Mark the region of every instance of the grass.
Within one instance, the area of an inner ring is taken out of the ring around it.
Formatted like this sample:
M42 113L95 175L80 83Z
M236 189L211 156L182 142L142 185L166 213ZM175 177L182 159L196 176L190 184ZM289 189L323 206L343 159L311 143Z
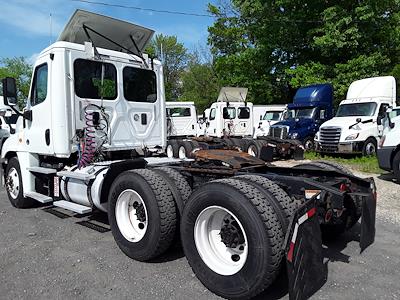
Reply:
M305 152L305 159L310 160L324 160L333 161L347 166L354 170L357 170L363 172L369 173L380 174L384 172L379 167L378 161L376 156L371 156L367 157L363 156L330 156L326 155L322 156L318 153L314 152Z

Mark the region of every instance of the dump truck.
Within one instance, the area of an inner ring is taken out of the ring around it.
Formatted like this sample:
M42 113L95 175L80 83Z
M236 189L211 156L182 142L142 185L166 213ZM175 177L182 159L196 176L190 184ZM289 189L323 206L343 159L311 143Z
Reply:
M272 284L285 266L288 271L290 299L305 299L326 280L322 251L321 233L337 236L349 229L361 218L360 246L362 250L374 242L375 232L376 187L372 178L360 179L343 167L328 162L308 163L292 168L278 167L244 153L233 150L213 149L197 151L194 159L183 160L163 157L167 142L167 129L163 71L161 63L142 53L154 32L150 29L119 20L77 9L56 42L42 51L35 62L29 98L24 111L18 111L16 81L12 78L2 79L4 102L19 115L16 128L4 142L1 153L3 178L10 203L17 208L28 208L39 204L81 214L89 214L96 211L106 213L115 242L124 254L137 261L148 261L162 254L173 244L180 240L186 257L198 279L212 292L222 297L234 299L247 299L259 294Z

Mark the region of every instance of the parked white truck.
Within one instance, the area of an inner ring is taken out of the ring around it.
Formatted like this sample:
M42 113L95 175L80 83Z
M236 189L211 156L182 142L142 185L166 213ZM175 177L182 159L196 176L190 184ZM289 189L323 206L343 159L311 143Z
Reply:
M283 105L267 105L266 108L264 115L262 115L260 119L257 119L260 121L255 122L254 138L256 138L260 136L268 136L269 132L271 126L283 120L284 116L285 113L287 109L287 105L285 104L281 104Z
M382 136L379 143L377 153L378 160L380 168L387 171L392 172L398 183L400 183L400 108L394 109L389 108L387 112L387 117L382 120L383 130Z
M381 128L379 128L376 120L384 118L388 107L394 107L396 104L396 83L394 77L390 76L383 76L363 79L353 82L349 88L346 99L341 102L334 118L322 124L315 138L316 146L316 151L323 153L361 153L364 155L375 155L381 132Z
M5 186L10 203L17 208L33 207L37 202L82 214L98 211L106 212L113 236L121 251L131 258L141 261L148 261L164 253L177 239L181 239L184 253L195 274L208 289L220 296L232 299L253 298L273 283L285 262L288 272L290 298L304 299L315 289L322 285L326 276L322 252L321 229L336 235L351 228L362 215L360 245L362 250L374 242L375 232L376 187L372 178L362 179L353 176L338 166L326 163L301 165L294 168L280 168L266 163L247 154L229 150L199 150L193 162L149 156L164 152L167 138L167 124L162 66L160 62L149 58L142 53L153 34L152 30L118 20L79 10L74 14L58 40L40 53L35 63L30 93L26 107L22 113L16 110L17 94L15 78L2 79L4 103L17 111L19 116L15 132L4 142L1 153L1 169L4 173ZM19 234L17 218L15 234Z
M166 152L168 157L175 157L184 158L191 157L194 149L202 149L228 147L236 147L256 157L260 157L263 147L272 147L276 145L268 142L267 134L270 126L280 120L287 105L276 105L254 106L251 102L246 102L247 88L225 87L221 89L218 99L205 111L201 118L196 117L194 102L167 102L166 104L168 115L168 139ZM288 142L282 144L282 157L292 157L296 151L302 153L302 149L297 149L298 145L292 145ZM265 115L260 116L261 108ZM255 120L258 115L258 121ZM254 126L255 122L258 126Z

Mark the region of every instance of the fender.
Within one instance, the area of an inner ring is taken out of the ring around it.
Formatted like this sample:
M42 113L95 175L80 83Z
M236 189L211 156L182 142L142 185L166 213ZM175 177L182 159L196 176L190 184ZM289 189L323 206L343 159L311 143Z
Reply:
M146 160L142 158L138 158L130 160L125 160L112 163L109 165L109 169L105 175L102 185L101 190L100 203L106 203L108 200L109 192L109 188L117 176L123 172L128 170L145 168L147 164Z

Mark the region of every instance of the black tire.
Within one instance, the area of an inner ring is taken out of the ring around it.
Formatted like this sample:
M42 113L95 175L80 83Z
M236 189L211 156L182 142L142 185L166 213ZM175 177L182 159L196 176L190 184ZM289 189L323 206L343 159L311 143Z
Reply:
M246 152L251 155L250 150L254 153L254 157L260 158L261 149L263 145L261 142L255 140L248 142Z
M192 156L193 144L189 141L179 141L178 144L179 147L178 154L181 150L182 146L185 151L186 158L191 158ZM178 156L179 158L179 153Z
M168 140L167 142L167 146L166 153L168 150L167 151L168 147L168 146L172 147L172 155L173 153L172 157L177 158L178 156L178 152L179 148L178 143L176 140ZM168 152L167 155L168 157Z
M314 139L313 137L308 137L304 140L303 144L305 151L313 151L315 150L315 146Z
M232 142L234 147L237 147L241 148L241 140L243 139L235 138L230 138L230 139Z
M166 251L171 245L175 235L177 223L176 208L168 182L162 176L151 170L145 169L137 169L124 172L116 178L111 186L108 201L108 217L112 233L117 244L122 251L128 256L139 261L147 261L160 255ZM132 242L126 239L121 232L118 226L115 212L117 200L121 193L128 189L131 189L138 193L145 203L148 217L148 223L146 233L140 241L136 242Z
M363 156L374 156L376 155L377 147L377 142L375 138L371 137L364 142L364 143L362 151Z
M333 168L334 169L341 172L346 174L349 175L354 175L352 171L348 168L344 166L341 164L335 162L329 161L321 161L317 160L316 163L323 164Z
M192 193L192 189L185 177L178 171L172 168L168 167L159 167L155 169L162 172L169 178L173 181L174 185L179 193L179 195L181 199L184 206Z
M16 157L12 157L9 161L6 168L6 189L9 200L12 205L17 208L30 208L36 205L36 201L30 198L25 198L24 196L22 178L19 161ZM12 196L9 190L13 187L13 181L18 180L18 187L19 185L18 191L15 196L16 197ZM15 178L8 178L11 171L16 175ZM16 172L15 174L14 169Z
M260 293L272 283L278 274L283 255L282 246L284 239L282 228L274 209L269 200L265 198L265 194L253 185L241 180L231 178L213 181L203 185L192 194L184 210L181 225L181 233L182 243L187 260L200 281L212 292L220 296L231 299L248 299ZM213 206L219 206L230 211L238 218L244 229L249 245L247 258L241 269L230 275L221 275L208 267L199 254L194 237L194 232L196 220L203 210Z
M395 155L393 159L392 165L393 173L396 179L397 183L400 183L400 151L398 151Z
M285 215L287 221L286 226L288 226L291 217L296 211L300 204L299 202L295 201L277 184L265 177L258 175L240 175L233 178L242 178L249 181L257 184L261 186L272 195L278 202L281 208Z
M231 140L233 139L228 138L224 138L226 139L223 139L223 143L228 147L235 147L235 143Z

